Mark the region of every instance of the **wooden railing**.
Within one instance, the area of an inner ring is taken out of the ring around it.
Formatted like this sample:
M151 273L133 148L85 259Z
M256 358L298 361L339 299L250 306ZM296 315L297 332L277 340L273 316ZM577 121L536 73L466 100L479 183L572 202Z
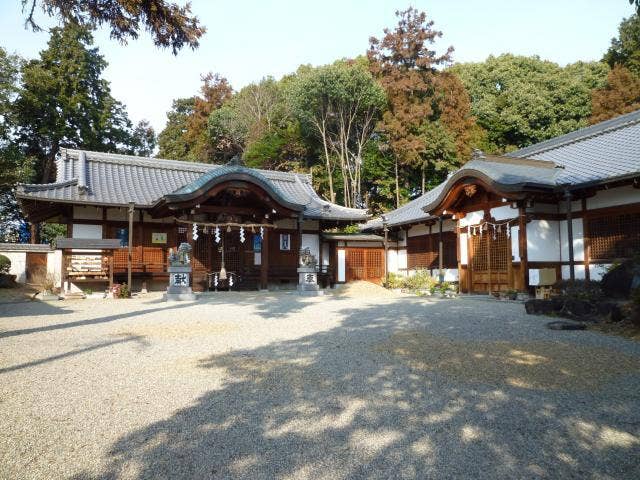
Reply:
M164 247L152 247L136 246L132 248L132 272L138 273L145 272L163 272L167 271L167 256ZM128 248L122 248L114 251L114 269L116 273L126 272L128 267Z

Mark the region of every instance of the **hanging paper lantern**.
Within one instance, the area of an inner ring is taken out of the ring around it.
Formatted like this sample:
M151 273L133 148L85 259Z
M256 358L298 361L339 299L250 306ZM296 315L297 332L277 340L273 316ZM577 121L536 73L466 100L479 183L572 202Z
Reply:
M193 224L192 231L192 237L195 242L198 238L198 228L197 223L194 222Z
M244 229L241 225L239 236L240 234L240 239L241 243L244 243L245 241L245 234Z
M215 227L214 235L215 239L214 237L216 243L219 243L221 239L220 234L220 230L218 226Z

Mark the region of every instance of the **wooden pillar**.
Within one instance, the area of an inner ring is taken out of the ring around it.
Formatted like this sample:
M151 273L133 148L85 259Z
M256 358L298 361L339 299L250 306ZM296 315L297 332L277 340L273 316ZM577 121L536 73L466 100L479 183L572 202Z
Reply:
M109 266L109 292L113 291L112 290L113 284L114 259L114 250L109 250L108 252Z
M127 283L130 293L132 289L132 253L133 231L134 202L129 202L128 213L128 254L127 277Z
M527 233L526 210L524 202L519 208L519 229L518 234L520 261L520 268L521 284L524 291L528 290L528 265L527 242Z
M384 253L385 257L384 261L385 275L385 285L388 285L389 281L388 260L388 227L386 221L387 220L383 220L384 243Z
M591 247L589 227L589 218L587 208L587 202L586 198L582 198L582 211L583 231L584 253L585 282L590 282L590 265Z
M443 219L441 215L439 218L439 254L438 252L439 258L439 281L441 284L444 280L443 256Z
M269 257L269 248L270 228L264 228L264 230L261 247L261 255L260 278L260 290L268 290L268 279Z
M572 198L571 194L569 190L565 190L564 196L566 203L566 213L567 231L568 253L569 258L570 280L573 282L575 279L575 266L574 257L573 238L572 215Z

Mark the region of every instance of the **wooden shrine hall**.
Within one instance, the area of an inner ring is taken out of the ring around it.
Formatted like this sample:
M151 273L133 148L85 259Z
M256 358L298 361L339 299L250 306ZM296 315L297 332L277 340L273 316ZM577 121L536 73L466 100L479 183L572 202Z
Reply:
M301 248L308 249L318 260L322 282L335 283L335 245L320 236L323 230L365 221L368 217L365 210L346 208L323 200L313 189L310 176L305 174L251 169L238 165L213 165L66 149L62 149L56 161L57 175L55 183L18 185L17 197L29 222L55 222L67 225L67 237L75 239L118 239L120 247L104 254L113 257L113 276L118 283L126 281L130 244L133 288L139 288L144 280L149 289L164 289L167 284L167 266L169 251L186 242L192 246L193 290L211 289L211 276L225 267L235 288L247 289L288 288L297 284L298 255ZM70 262L65 275L69 282L84 277L81 266Z

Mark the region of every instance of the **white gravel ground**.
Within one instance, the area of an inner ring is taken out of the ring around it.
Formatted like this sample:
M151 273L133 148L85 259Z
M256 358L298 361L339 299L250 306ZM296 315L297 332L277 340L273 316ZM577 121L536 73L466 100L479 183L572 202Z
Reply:
M474 299L434 300L407 296L350 298L342 295L312 298L284 292L268 294L224 293L192 303L163 303L155 296L130 300L88 300L75 302L0 304L0 479L79 479L324 478L640 479L640 344L593 332L561 332L544 329L545 318L525 315L523 305Z

